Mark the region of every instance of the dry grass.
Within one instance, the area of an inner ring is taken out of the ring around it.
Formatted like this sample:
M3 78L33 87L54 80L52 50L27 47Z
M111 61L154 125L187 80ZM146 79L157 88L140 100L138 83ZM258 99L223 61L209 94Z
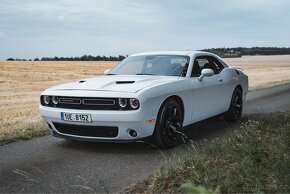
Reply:
M245 56L241 58L226 58L225 60L233 66L241 68L245 70L249 77L249 85L251 90L278 85L278 84L290 82L290 55L278 55L276 56Z
M110 68L118 62L34 62L29 61L25 62L17 61L0 61L0 140L9 134L19 133L19 131L31 130L31 126L40 126L41 120L38 111L39 96L42 91L54 85L66 82L77 80L88 77L92 77L97 75L101 75L105 69ZM250 78L250 88L254 89L267 86L283 82L290 82L290 55L285 55L283 56L257 56L227 59L226 60L232 65L241 67L246 71ZM43 124L40 128L43 130L44 126Z
M38 106L40 93L44 90L54 85L66 82L77 80L88 77L91 77L102 74L104 70L110 68L116 64L116 62L44 62L0 61L0 124L1 122L0 131L0 141L7 138L1 136L7 136L12 134L13 137L21 131L32 131L32 126L36 126L43 131L44 126L41 122L41 119L38 112Z

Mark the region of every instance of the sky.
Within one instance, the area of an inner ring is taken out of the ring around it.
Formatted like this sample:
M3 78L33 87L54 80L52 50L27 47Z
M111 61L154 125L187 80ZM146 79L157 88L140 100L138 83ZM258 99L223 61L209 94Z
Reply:
M227 47L252 47L256 46L271 47L290 47L290 0L284 0L153 0L45 0L0 0L0 59L19 58L54 57L54 56L75 57L85 55L104 55L108 56L127 55L147 51L170 50L196 50L208 48Z

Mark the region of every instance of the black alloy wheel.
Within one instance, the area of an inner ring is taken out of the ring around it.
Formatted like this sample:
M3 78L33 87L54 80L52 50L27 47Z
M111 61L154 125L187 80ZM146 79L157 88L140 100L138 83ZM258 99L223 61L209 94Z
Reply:
M231 98L231 103L229 109L226 113L225 116L225 120L229 121L234 122L240 119L242 115L243 107L243 105L242 92L240 88L236 88L233 93L232 100Z
M181 106L173 99L169 99L162 105L159 111L155 128L154 135L153 133L154 143L160 148L169 148L173 147L177 145L180 134L179 132L182 131L183 123L183 119Z

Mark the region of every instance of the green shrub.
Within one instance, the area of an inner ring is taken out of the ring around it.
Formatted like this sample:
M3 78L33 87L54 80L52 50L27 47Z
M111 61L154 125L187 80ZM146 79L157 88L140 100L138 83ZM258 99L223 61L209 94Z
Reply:
M258 121L250 121L239 129L234 135L227 139L218 143L213 143L203 149L197 154L190 153L180 162L171 166L161 169L159 173L152 178L153 182L149 192L179 192L210 193L224 192L255 193L260 192L281 193L290 192L290 112L274 115L259 119ZM142 190L138 189L139 192L146 192L147 187Z

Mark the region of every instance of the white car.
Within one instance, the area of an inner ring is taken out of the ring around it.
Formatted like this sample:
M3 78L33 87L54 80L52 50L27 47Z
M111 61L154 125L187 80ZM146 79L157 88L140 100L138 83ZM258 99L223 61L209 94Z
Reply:
M91 141L126 142L135 141L147 137L151 137L156 145L163 148L169 148L177 145L179 134L183 127L220 114L224 114L226 120L233 121L239 120L242 114L243 104L248 91L248 78L242 69L231 67L219 57L210 53L198 51L169 51L165 52L152 52L136 54L128 57L102 76L82 80L53 87L43 92L40 98L40 113L52 131L53 136L69 139Z

